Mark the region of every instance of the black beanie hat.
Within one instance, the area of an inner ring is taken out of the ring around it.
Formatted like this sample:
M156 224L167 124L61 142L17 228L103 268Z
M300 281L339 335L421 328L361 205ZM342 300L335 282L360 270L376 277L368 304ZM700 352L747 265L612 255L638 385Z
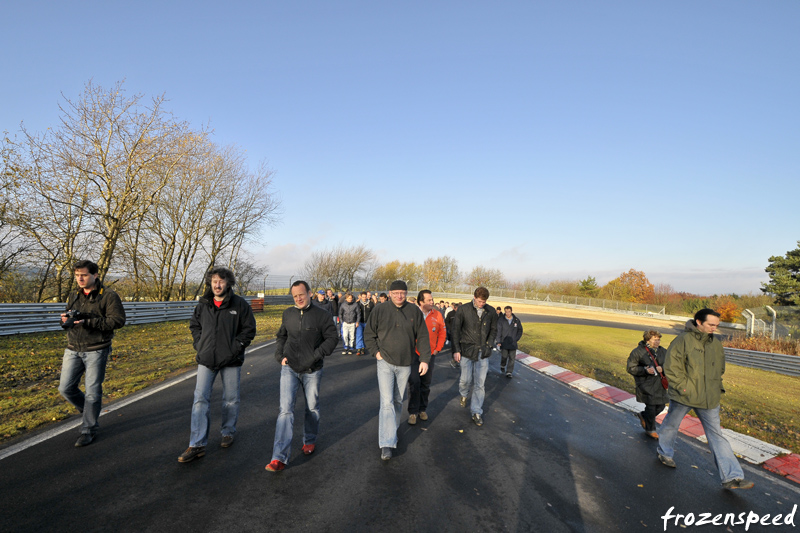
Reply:
M389 290L392 291L401 290L406 291L408 290L407 285L404 281L400 280L394 280L390 286Z

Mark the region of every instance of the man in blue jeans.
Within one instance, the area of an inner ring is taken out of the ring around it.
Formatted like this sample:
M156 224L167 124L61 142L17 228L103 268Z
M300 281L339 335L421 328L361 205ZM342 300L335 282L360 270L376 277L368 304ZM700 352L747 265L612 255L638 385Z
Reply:
M681 422L686 414L693 409L700 420L720 476L723 488L730 489L749 489L754 486L753 482L744 480L743 471L721 429L719 413L721 393L725 391L722 386L722 376L725 370L725 358L721 342L713 335L720 323L719 314L711 309L702 309L696 313L693 320L686 321L685 332L674 339L668 349L663 371L668 379L669 411L662 423L659 433L658 458L665 465L672 468L677 466L673 458L675 442Z
M61 395L81 412L83 419L79 437L74 446L82 447L92 443L99 426L98 421L101 409L102 390L107 360L111 352L114 331L125 324L126 316L119 296L112 290L105 288L98 278L99 267L94 262L83 260L74 264L74 274L78 290L68 298L66 313L61 315L61 326L67 330L68 345L64 353L59 388ZM85 395L79 388L80 378L85 373Z
M484 386L489 362L497 331L497 313L490 307L485 307L490 292L484 287L478 287L474 292L474 300L459 307L453 320L453 346L454 360L461 364L461 377L459 382L460 406L466 407L471 388L472 396L470 407L473 422L478 426L483 426L482 407L485 396Z
M307 455L314 452L319 429L319 386L323 368L323 359L332 353L338 341L338 334L330 312L312 303L309 285L303 280L292 283L291 292L295 305L284 311L281 326L277 334L275 358L281 365L280 390L280 410L276 425L272 460L266 467L267 471L277 472L284 469L290 458L294 417L293 413L298 389L303 387L306 403L302 452Z
M247 301L232 292L236 282L233 272L224 267L215 267L206 276L207 290L196 306L189 326L193 339L193 345L197 353L196 360L198 364L196 385L191 415L191 430L189 447L179 456L178 461L185 463L204 456L210 426L209 403L213 384L217 375L221 376L223 390L222 399L223 414L221 447L227 448L233 445L240 400L239 389L241 369L245 356L245 350L255 337L256 324L252 309Z
M371 312L365 327L364 337L367 350L377 358L377 373L380 397L379 426L379 446L381 450L381 459L386 461L392 458L392 450L397 444L397 430L400 424L404 398L411 370L410 366L419 352L419 375L424 375L428 370L431 352L428 330L422 313L417 306L406 301L407 291L407 284L399 279L390 285L389 302L376 306Z

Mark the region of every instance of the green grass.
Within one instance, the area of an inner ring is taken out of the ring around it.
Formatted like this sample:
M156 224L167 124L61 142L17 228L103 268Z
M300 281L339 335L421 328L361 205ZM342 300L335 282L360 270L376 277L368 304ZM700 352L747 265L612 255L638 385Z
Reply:
M64 419L77 411L62 398L57 390L62 358L66 342L66 334L62 332L0 336L0 443L48 423ZM196 366L187 320L123 327L115 336L112 354L108 362L103 390L104 403L124 397ZM252 344L264 342L273 338L279 327L282 313L286 306L265 306L264 312L255 314L258 334Z
M722 398L721 409L722 426L794 451L800 451L800 378L728 364L724 378L725 393ZM634 393L634 380L625 369L627 357L642 337L641 332L606 327L551 324L527 324L519 349L529 354L570 370L627 391ZM676 336L664 333L662 344L666 349Z

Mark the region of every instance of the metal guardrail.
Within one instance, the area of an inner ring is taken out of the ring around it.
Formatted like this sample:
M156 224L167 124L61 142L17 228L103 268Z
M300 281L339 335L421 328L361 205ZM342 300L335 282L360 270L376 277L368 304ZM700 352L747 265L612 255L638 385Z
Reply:
M65 309L65 303L43 303L39 304L0 304L0 336L5 335L54 331L62 331L60 324L60 315ZM153 302L122 302L126 315L126 325L131 325L189 319L197 303L194 299L187 301ZM266 305L291 305L293 301L291 296L266 296L264 300ZM248 296L244 298L249 301L256 298Z
M742 366L771 371L791 376L800 376L800 356L787 355L731 348L724 348L726 363Z

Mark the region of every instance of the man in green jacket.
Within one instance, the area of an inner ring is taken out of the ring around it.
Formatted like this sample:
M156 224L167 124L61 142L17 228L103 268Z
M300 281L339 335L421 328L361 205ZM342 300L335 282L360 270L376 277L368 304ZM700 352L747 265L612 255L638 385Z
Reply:
M749 489L754 486L753 482L744 480L743 471L721 429L719 413L720 398L723 391L722 379L725 369L725 360L722 344L713 334L719 326L719 313L709 309L702 309L695 314L694 319L686 322L686 331L675 338L669 346L664 367L665 374L669 381L668 395L670 399L668 415L664 418L659 435L658 458L666 466L675 468L677 463L673 460L675 439L684 416L693 409L701 422L724 488L729 489Z

